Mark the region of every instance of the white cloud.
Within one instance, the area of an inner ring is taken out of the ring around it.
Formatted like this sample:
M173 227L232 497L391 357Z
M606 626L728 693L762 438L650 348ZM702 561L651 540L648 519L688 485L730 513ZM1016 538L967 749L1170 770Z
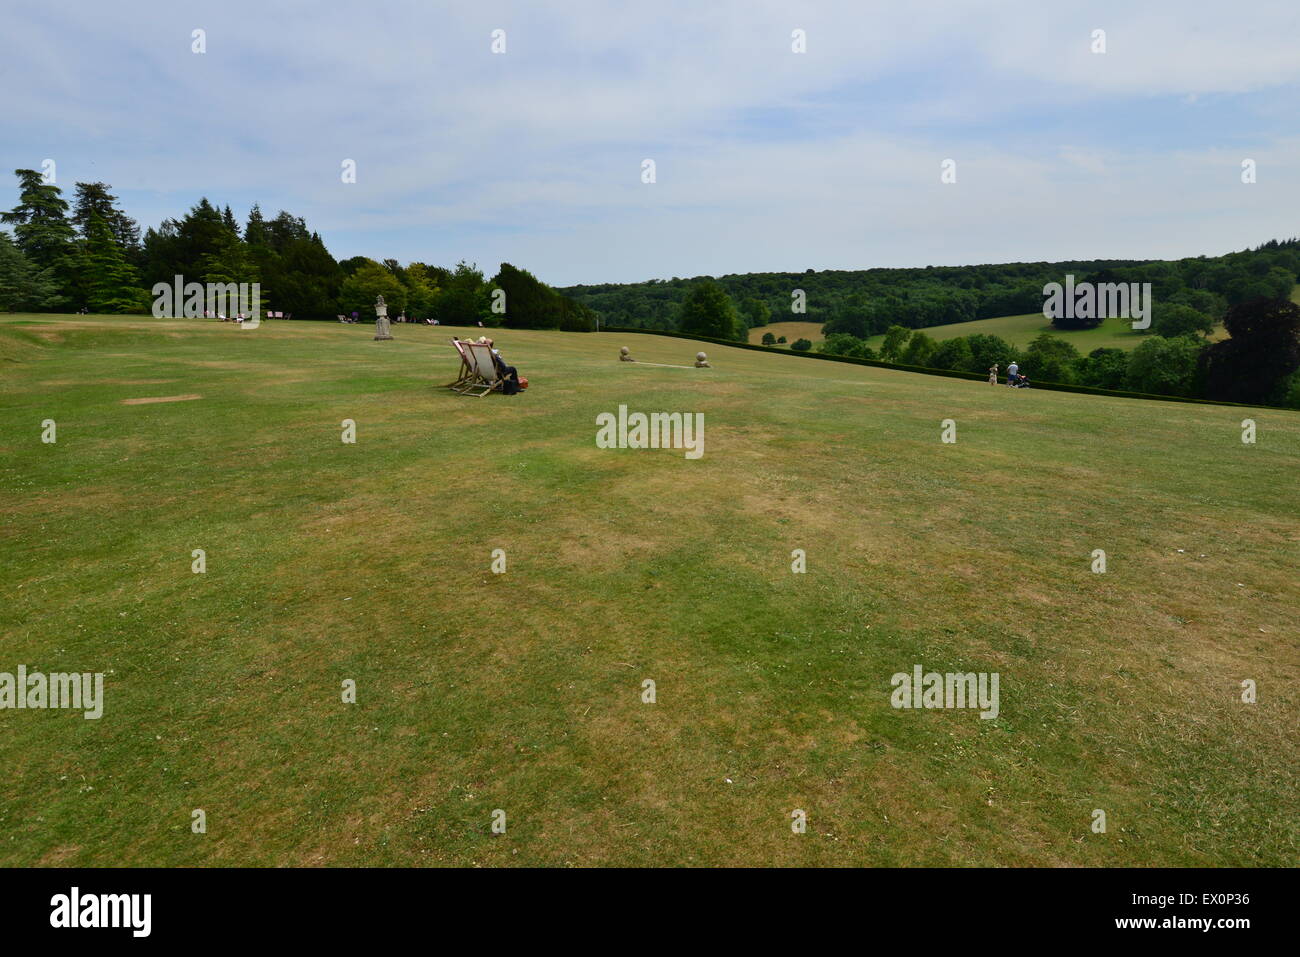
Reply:
M1214 252L1295 232L1281 211L1295 208L1295 144L1279 131L1295 126L1287 95L1300 80L1296 5L1278 2L1234 9L1215 2L1143 4L937 3L868 7L855 2L610 5L594 3L228 3L51 3L10 11L4 62L9 101L0 124L0 154L9 169L58 158L61 180L109 180L146 224L180 213L204 193L217 202L290 209L323 233L335 254L449 261L465 256L490 267L507 258L558 284L730 271ZM1185 99L1203 116L1221 96L1242 98L1262 175L1254 188L1240 186L1237 159L1189 141ZM1095 134L1094 120L1122 121L1130 115L1156 127L1139 149ZM659 163L659 183L640 185L638 164L647 155ZM939 184L938 161L958 159L958 184ZM190 53L190 30L207 29L208 53ZM508 53L490 54L490 32L507 30ZM808 53L790 53L790 31L807 30ZM358 183L339 182L344 157L358 162ZM1106 29L1108 53L1088 52L1094 28Z

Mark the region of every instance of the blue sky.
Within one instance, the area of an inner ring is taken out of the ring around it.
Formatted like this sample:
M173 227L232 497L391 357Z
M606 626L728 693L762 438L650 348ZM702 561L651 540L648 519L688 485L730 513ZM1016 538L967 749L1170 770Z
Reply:
M144 227L181 213L204 195L244 217L255 200L268 215L282 208L305 217L334 253L451 264L464 257L491 271L507 260L556 285L741 272L1107 257L1155 258L1218 253L1300 233L1300 3L1143 3L616 3L246 2L51 2L9 6L0 43L0 170L54 162L65 191L77 180L106 180ZM17 194L7 173L0 183L0 208L12 207ZM940 183L940 162L955 159L957 183ZM1259 164L1256 184L1239 179L1245 157ZM341 182L343 160L356 160L357 183ZM1090 52L1094 29L1106 30L1106 53ZM505 30L506 53L491 53L492 30ZM206 54L191 52L194 29L206 30ZM806 31L807 53L791 52L794 29ZM640 182L645 158L656 162L656 183Z

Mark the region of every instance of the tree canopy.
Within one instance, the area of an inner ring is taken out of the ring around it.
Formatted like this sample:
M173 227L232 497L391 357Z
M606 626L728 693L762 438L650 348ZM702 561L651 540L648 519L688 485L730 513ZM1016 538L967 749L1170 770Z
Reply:
M680 331L691 334L723 339L743 339L747 337L746 327L739 319L731 300L721 286L708 279L697 282L687 293L681 308Z

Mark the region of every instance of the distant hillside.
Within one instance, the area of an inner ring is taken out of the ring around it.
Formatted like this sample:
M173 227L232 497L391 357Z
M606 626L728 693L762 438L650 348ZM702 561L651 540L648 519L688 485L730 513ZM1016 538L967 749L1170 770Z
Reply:
M1040 334L1049 333L1070 343L1084 355L1097 348L1133 349L1149 338L1149 334L1133 330L1128 319L1108 318L1097 328L1082 330L1059 330L1040 311L1024 315L1000 317L928 328L925 332L938 343L955 337L981 334L997 336L1013 346L1020 348L1027 347ZM1207 338L1211 341L1218 341L1226 336L1226 332L1220 324ZM867 340L867 345L878 350L883 343L884 335L876 335ZM752 334L761 336L761 330L753 330Z
M1156 301L1182 302L1219 319L1227 305L1261 295L1288 297L1300 271L1300 239L1273 240L1255 249L1218 256L1175 260L1098 260L883 269L752 273L717 277L751 328L773 321L835 322L828 331L846 332L864 338L882 333L893 324L915 329L1038 312L1042 309L1044 285L1070 275L1099 282L1151 282ZM558 290L597 312L603 325L675 330L680 302L697 277L624 284L578 285ZM806 295L806 313L794 315L790 309L796 289Z

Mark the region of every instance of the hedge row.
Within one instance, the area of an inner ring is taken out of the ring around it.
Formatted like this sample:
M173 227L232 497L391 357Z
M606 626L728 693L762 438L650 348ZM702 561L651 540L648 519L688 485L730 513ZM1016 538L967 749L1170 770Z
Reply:
M855 357L832 355L812 351L800 352L752 343L701 336L666 330L657 330L626 327L602 327L600 333L609 333L657 335L711 343L724 346L820 360L840 362L943 377L980 381L987 381L987 375L962 371L930 368ZM1126 398L1247 408L1263 408L1295 411L1273 406L1254 406L1238 403L1186 397L1159 395L1105 389L1082 385L1046 382L1032 379L1031 388L1036 389Z

